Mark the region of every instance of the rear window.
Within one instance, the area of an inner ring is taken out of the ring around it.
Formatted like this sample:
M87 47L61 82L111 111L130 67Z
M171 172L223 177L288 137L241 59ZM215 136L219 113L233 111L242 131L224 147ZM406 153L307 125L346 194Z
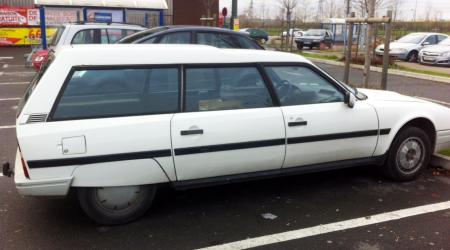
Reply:
M133 69L97 69L75 70L66 84L62 94L55 107L50 119L55 120L82 119L105 117L130 116L135 115L153 114L172 113L178 111L179 87L179 83L178 68L157 68Z

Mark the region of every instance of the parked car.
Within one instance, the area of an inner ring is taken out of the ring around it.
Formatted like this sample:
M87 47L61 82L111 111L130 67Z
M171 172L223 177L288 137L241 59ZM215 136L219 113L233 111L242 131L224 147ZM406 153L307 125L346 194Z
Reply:
M426 47L419 52L419 62L423 64L439 65L446 66L450 66L450 38L448 38L435 45Z
M37 70L39 70L48 57L49 50L56 50L58 47L66 45L87 44L105 44L114 43L123 37L144 29L146 28L136 25L132 25L116 23L77 23L75 24L67 24L58 27L54 37L49 42L49 46L47 50L40 49L34 52L31 56L33 67Z
M265 49L245 33L233 31L228 29L200 26L165 26L164 28L160 27L159 29L155 28L140 32L119 41L118 43L137 43L160 44L197 44L208 45L220 48L230 48L253 49Z
M239 32L243 32L248 34L251 38L261 43L264 43L268 41L269 40L269 36L268 33L263 30L254 28L247 28L243 29L240 29Z
M396 57L401 60L412 62L416 62L417 61L420 50L427 46L434 45L445 39L449 37L449 36L445 34L435 33L427 33L419 32L417 33L411 33L403 37L396 41L390 43L390 49L389 54ZM380 56L382 56L384 52L384 45L380 45L376 47L375 53Z
M304 32L303 30L296 28L292 28L290 29L289 30L289 36L302 36ZM282 37L286 37L288 33L288 31L283 31L281 35Z
M331 49L334 43L333 40L333 36L331 32L325 29L309 29L301 36L294 37L294 41L296 42L297 48L301 50L305 47L309 47L311 49L315 47L320 47L321 43L329 47Z
M364 165L374 165L382 169L388 178L397 181L409 181L417 178L426 167L432 153L450 146L450 109L438 104L388 91L352 88L334 79L309 61L298 55L272 51L225 49L196 45L128 45L101 45L69 46L58 51L57 57L51 57L32 81L19 105L16 126L18 146L15 164L15 183L20 194L35 196L65 196L71 191L77 198L86 214L96 222L104 224L121 224L136 219L144 214L151 204L157 187L166 183L182 189L241 181ZM11 174L6 163L2 169L5 176Z

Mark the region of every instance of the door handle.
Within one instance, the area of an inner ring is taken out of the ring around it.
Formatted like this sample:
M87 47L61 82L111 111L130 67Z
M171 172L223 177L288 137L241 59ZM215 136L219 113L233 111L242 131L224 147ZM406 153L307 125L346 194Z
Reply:
M299 121L295 122L288 122L288 126L290 127L297 126L305 126L307 125L307 121Z
M183 136L184 135L188 135L203 134L203 129L194 129L190 130L183 130L179 133Z

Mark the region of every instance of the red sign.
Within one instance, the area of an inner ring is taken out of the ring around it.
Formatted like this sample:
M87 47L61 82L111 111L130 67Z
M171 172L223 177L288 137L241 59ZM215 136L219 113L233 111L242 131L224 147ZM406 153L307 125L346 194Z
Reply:
M0 26L22 26L27 25L27 9L23 8L0 8Z
M222 10L222 16L226 17L228 13L228 11L226 7L225 6Z

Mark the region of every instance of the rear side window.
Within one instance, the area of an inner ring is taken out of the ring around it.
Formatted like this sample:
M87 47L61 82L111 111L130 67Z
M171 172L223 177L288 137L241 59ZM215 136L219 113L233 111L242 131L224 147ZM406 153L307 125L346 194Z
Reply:
M235 36L236 39L239 44L239 47L245 49L264 49L259 45L257 43L257 42L251 39L244 36Z
M150 69L99 69L77 70L73 72L60 98L57 102L53 112L52 120L61 120L106 117L125 116L149 114L174 113L178 111L179 83L178 68L154 68Z
M230 35L226 34L216 33L198 32L197 35L197 43L200 44L205 45L209 45L220 48L240 48L240 46L234 38Z
M273 106L272 100L268 90L259 72L256 67L232 67L228 68L190 68L186 69L186 83L185 110L189 112L205 111L244 109L271 107Z
M82 30L76 33L72 40L72 44L89 44L100 43L100 37L95 37L100 35L99 34L95 29L88 29L86 30Z
M109 43L115 43L119 40L136 32L136 30L120 29L107 29L109 39Z
M178 32L174 33L170 33L162 36L159 42L159 43L164 44L190 44L191 42L191 33L189 32Z

